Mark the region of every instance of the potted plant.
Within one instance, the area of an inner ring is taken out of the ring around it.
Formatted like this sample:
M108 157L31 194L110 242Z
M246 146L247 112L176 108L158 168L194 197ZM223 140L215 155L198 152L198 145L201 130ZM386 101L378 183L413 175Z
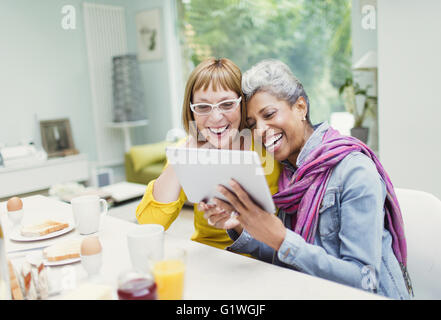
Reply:
M377 101L377 97L368 95L367 91L370 86L368 86L364 89L361 89L358 83L353 82L352 78L347 78L344 84L339 89L339 94L343 97L346 110L354 116L354 125L351 131L351 135L367 144L369 132L369 127L363 127L363 122L368 115L375 117L375 106ZM361 113L358 106L362 106Z

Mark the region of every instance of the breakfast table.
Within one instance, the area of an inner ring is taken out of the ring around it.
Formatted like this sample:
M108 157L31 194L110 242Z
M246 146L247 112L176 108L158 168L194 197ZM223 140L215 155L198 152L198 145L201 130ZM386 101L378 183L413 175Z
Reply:
M165 231L164 247L183 247L187 252L184 292L183 300L249 300L268 300L315 299L384 299L383 297L354 288L267 263L248 257L195 242ZM127 240L127 234L136 224L106 215L101 222L100 230L93 235L98 236L102 246L103 261L99 278L99 282L113 288L115 300L118 277L123 271L131 269ZM71 205L45 196L38 195L23 198L24 216L21 224L37 223L45 219L62 220L74 225ZM4 231L6 252L9 259L20 259L29 254L41 252L43 248L63 239L83 237L76 229L55 238L37 241L14 241L9 238L12 227L7 215L6 205L3 201L0 205L0 216ZM66 289L72 289L77 285L87 280L87 274L80 261L72 264L48 267L48 276L62 287L50 294L49 299L63 299Z

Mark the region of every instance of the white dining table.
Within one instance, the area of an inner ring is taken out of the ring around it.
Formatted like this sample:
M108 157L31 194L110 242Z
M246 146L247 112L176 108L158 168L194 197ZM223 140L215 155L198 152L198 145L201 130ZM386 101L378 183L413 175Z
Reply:
M187 251L187 256L184 292L184 300L255 300L328 299L348 299L353 300L364 299L384 299L384 297L289 269L277 266L238 254L199 243L183 237L174 235L166 230L164 247L181 247ZM102 243L103 251L103 262L99 278L100 283L110 286L116 294L118 277L120 273L131 268L127 240L127 234L136 224L106 215L103 219L100 230L96 234ZM23 198L24 216L21 224L37 223L49 218L65 221L74 224L73 216L70 204L38 195ZM18 259L29 254L41 252L42 248L61 240L76 237L84 237L75 229L59 237L37 241L25 242L13 241L8 237L13 227L7 216L6 203L2 202L0 206L1 221L4 227L6 254L12 259ZM80 262L72 264L48 267L50 276L73 274L76 285L87 280L87 274ZM63 298L63 291L50 296L51 299Z

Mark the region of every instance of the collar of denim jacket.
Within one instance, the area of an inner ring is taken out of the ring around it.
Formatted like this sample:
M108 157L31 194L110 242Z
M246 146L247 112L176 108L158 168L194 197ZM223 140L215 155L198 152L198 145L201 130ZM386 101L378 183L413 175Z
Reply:
M328 130L329 126L328 122L326 121L313 126L314 131L305 144L298 156L296 163L297 168L298 168L302 165L306 158L312 150L313 150L322 142L324 134Z
M299 168L302 164L309 153L317 147L321 142L325 133L330 126L328 122L324 120L324 122L317 124L313 126L314 131L305 144L300 152L296 162L296 167ZM281 163L288 167L291 171L295 172L296 170L288 160L285 160Z

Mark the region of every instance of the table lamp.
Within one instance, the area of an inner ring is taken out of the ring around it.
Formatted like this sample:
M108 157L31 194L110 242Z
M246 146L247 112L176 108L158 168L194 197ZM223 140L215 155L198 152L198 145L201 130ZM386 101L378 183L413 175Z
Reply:
M144 97L143 84L136 54L125 54L127 55L113 56L113 122L126 122L143 120L147 119L145 101Z

